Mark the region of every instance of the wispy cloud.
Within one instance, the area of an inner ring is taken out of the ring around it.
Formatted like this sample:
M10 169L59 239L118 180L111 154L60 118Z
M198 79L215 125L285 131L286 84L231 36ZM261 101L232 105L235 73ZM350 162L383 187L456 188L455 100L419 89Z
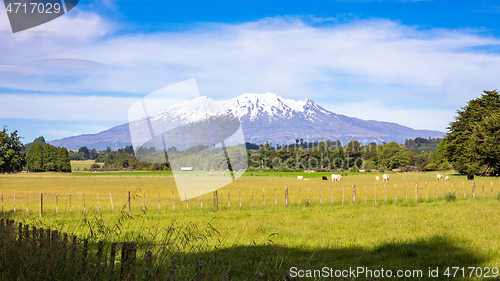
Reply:
M198 82L201 94L218 99L230 98L245 92L274 92L287 98L311 97L319 103L336 103L340 113L371 119L377 118L353 113L367 112L360 102L376 100L381 111L390 112L412 110L421 121L416 125L420 128L446 129L441 125L435 126L435 117L445 118L466 101L481 94L482 90L498 88L500 54L480 48L489 45L493 51L500 45L500 40L471 31L434 29L422 29L386 20L357 20L347 23L336 23L332 19L318 26L308 23L312 20L299 17L267 18L259 21L236 24L202 24L185 31L138 34L125 34L113 32L121 27L108 22L96 14L83 13L61 18L30 32L15 34L8 33L4 18L0 17L0 40L7 43L0 45L0 89L86 95L107 92L103 100L112 96L139 97L170 84L194 77ZM126 111L129 100L125 100L111 111ZM33 110L46 118L56 118L55 114L38 112L34 105ZM402 119L396 116L385 115L384 119L397 122ZM95 111L97 118L111 118L108 114ZM430 108L435 111L434 115L417 114ZM17 116L24 115L12 110L2 115ZM102 97L94 97L97 105ZM53 100L64 100L68 97L58 97ZM342 106L350 110L342 112Z

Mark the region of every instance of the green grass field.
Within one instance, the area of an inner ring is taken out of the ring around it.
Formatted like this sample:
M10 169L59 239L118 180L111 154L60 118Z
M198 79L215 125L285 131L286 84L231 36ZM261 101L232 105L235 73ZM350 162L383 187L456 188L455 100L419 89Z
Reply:
M74 160L69 162L71 162L71 167L72 171L81 170L83 171L86 167L87 170L91 165L95 163L95 161L93 160ZM104 164L102 163L98 163L102 166Z
M341 269L360 266L375 269L425 269L425 275L429 267L444 269L451 266L500 267L500 221L499 202L500 182L495 178L476 178L473 182L447 172L451 181L437 181L434 173L391 174L390 183L376 182L374 173L345 174L341 182L321 181L322 173L248 173L237 181L218 191L219 211L214 211L212 194L180 202L171 174L163 172L137 172L132 173L17 174L0 176L0 187L5 215L32 225L48 227L96 240L115 241L138 241L142 249L158 250L167 233L172 229L191 234L191 242L197 249L179 247L178 251L186 260L211 259L215 256L220 263L234 269L236 280L265 280L270 276L282 276L293 266L304 269L320 269L325 266ZM44 199L44 214L39 218L38 208L40 192ZM126 211L127 191L132 193L130 217ZM456 201L445 201L445 194L456 191ZM288 187L289 207L285 207L285 187ZM356 185L356 203L352 202L353 185ZM302 175L310 180L296 180L297 175ZM472 182L475 186L475 199L472 199ZM110 194L113 202L115 212L111 211ZM13 214L15 193L17 211ZM416 183L419 203L415 202ZM239 205L240 191L242 204L241 211ZM58 213L56 215L56 193ZM85 193L85 213L83 201ZM69 202L71 194L71 213Z

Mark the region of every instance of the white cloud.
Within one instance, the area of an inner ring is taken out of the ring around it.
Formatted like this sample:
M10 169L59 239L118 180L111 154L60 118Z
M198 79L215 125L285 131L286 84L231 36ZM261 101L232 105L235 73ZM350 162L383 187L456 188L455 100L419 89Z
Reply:
M0 94L0 100L2 100L2 109L0 112L0 118L34 119L41 120L78 120L101 121L126 121L129 107L138 100L135 98L116 97L102 96L79 96L63 95L59 96L51 95L36 95L32 94L26 95L4 94Z
M500 45L500 40L469 31L460 30L420 29L385 20L356 21L349 23L329 23L312 27L297 17L268 18L260 21L238 24L209 24L197 26L187 31L168 32L147 34L112 34L117 27L93 13L77 13L71 17L62 17L31 32L15 34L0 32L0 40L8 43L0 45L0 74L0 87L11 89L68 93L77 92L81 94L87 92L132 93L137 96L144 95L162 87L193 77L197 79L201 94L218 99L227 99L246 92L275 92L286 98L300 98L309 97L321 104L341 100L343 104L350 104L350 112L358 112L365 115L350 115L367 119L385 118L389 121L399 121L398 111L411 111L418 115L428 114L445 119L467 101L480 95L483 91L498 88L500 57L497 53L474 50ZM416 120L407 119L418 128L431 128L443 130L450 120L442 121L438 127L432 118ZM391 114L381 115L364 107L358 101L377 100L384 111L391 110ZM56 118L54 113L39 112L42 118ZM98 118L112 118L106 113L96 111ZM5 30L5 18L0 17L0 30ZM366 116L365 112L373 112L374 116ZM13 110L8 114L21 115Z

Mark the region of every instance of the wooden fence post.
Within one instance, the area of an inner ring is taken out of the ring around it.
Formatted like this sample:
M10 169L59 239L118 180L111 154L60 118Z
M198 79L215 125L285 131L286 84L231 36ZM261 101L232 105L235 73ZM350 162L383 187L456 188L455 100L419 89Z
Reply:
M127 210L130 214L131 205L130 198L131 200L130 195L130 191L128 191L127 196Z
M29 206L28 195L26 192L26 211L28 215L29 213Z
M240 211L242 208L241 193L241 189L239 189L239 203Z
M97 201L97 205L96 207L97 209L98 214L99 212L99 204L100 206L99 201L99 196L97 192L96 197Z
M3 194L1 194L1 212L3 216L4 210L4 203Z
M120 269L121 280L135 280L135 270L136 256L137 246L135 243L131 243L125 242L122 246L121 271Z
M426 198L426 202L428 202L428 195L427 182L425 182L425 186Z
M484 182L482 182L482 196L483 200L485 197L485 193Z
M394 187L395 185L395 204L397 204L397 186L395 183Z
M114 269L116 257L116 244L114 241L111 245L110 261L109 270L109 276L113 276L114 274ZM111 281L111 278L110 279Z
M332 188L330 185L330 197L331 205L333 205L333 199Z
M376 185L374 185L374 201L376 205L377 203L377 195L376 197L377 194L376 189Z
M277 207L277 196L276 187L274 190L275 207Z
M301 189L299 185L298 191L299 195L299 199L298 204L300 207L301 201Z
M146 210L145 195L145 191L143 191L143 208L142 208L144 212ZM187 200L186 201L187 203Z
M216 189L213 193L213 198L214 210L217 211L218 211L218 194Z
M252 210L254 207L254 201L253 192L253 188L251 188L251 204Z
M493 182L491 182L491 195L490 196L492 200L493 198Z
M405 182L405 199L406 205L408 202L407 189L407 185Z
M160 193L158 190L158 199L157 197L158 201L157 199L158 210L158 214L162 213L161 212L160 209L161 211L160 204Z
M364 193L365 205L367 202L367 196L366 185L364 185Z
M83 193L83 211L85 212L86 211L85 198L85 193Z
M43 209L43 195L44 194L40 193L39 209L39 217L42 217Z
M266 206L265 203L265 188L263 188L263 206L264 210Z
M174 192L172 191L171 195L172 193L172 211L175 211L175 203L174 196Z
M415 186L415 201L417 205L418 203L418 183L416 183Z
M445 181L444 185L445 195L447 194L447 184Z
M384 204L387 204L387 191L386 184L384 184Z
M14 203L13 207L13 211L15 214L16 210L16 196L17 195L13 194L13 205Z
M320 205L322 205L322 199L321 186L319 188L319 195L320 201Z
M475 198L475 182L473 182L472 185L472 196L474 200Z
M200 209L202 213L203 211L203 194L201 190L200 191Z
M455 197L457 194L457 192L456 183L454 183L454 191Z
M111 209L113 213L114 211L114 207L111 193L109 193L110 202L111 204Z
M288 187L285 187L285 204L287 208L288 206Z
M356 187L357 186L353 185L352 192L352 199L353 203L356 203Z
M312 203L311 198L311 194L310 185L308 188L308 200L311 205Z
M187 192L185 190L185 197L186 205L186 209L189 210L189 208L187 196Z
M71 198L71 194L69 194L69 210L71 213L72 209Z
M59 212L58 205L58 195L56 192L55 196L56 202L56 215L58 215L58 210Z
M437 203L438 198L437 183L435 185L435 197Z
M230 209L230 191L228 188L228 209Z
M463 181L463 189L464 195L464 199L466 199L466 193L465 184Z

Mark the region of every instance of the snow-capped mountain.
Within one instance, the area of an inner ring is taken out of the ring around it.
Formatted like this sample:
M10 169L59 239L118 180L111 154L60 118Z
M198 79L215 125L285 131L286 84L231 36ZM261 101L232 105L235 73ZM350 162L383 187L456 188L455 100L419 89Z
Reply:
M418 137L443 137L443 132L424 130L416 130L394 123L364 120L333 113L321 107L308 98L301 100L286 99L272 93L264 94L244 94L232 99L216 101L206 97L200 97L193 100L167 107L152 114L150 120L153 127L161 128L164 132L181 124L185 124L200 121L210 116L231 116L238 117L241 122L246 141L256 143L270 142L284 144L294 143L296 139L302 138L306 141L313 141L323 139L340 140L344 143L353 139L358 140L363 143L374 142L379 143L393 141L402 142L406 139ZM123 147L131 144L129 123L92 135L84 135L56 140L49 143L59 146L64 146L70 149L77 149L82 146L99 149L104 149L108 146L114 149ZM132 122L130 126L141 126L140 120Z

